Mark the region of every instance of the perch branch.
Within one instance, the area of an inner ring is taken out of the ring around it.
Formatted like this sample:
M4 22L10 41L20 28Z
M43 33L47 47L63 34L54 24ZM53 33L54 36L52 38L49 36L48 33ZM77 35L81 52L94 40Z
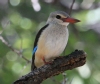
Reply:
M76 50L70 54L66 56L62 56L57 58L50 64L45 65L40 68L38 68L24 76L23 76L19 79L14 82L13 84L39 84L44 80L48 78L59 74L67 70L70 70L80 66L84 65L86 61L86 53L84 51L80 50Z

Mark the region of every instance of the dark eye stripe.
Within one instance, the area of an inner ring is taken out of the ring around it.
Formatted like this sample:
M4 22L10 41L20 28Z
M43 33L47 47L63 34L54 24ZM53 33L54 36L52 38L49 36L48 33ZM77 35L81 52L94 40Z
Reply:
M59 19L62 17L59 15L57 15L56 18Z

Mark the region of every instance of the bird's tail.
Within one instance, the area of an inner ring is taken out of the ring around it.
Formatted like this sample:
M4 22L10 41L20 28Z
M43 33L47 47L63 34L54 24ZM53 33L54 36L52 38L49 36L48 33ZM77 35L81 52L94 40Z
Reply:
M36 67L34 63L35 57L35 55L33 53L32 59L31 70L32 72Z

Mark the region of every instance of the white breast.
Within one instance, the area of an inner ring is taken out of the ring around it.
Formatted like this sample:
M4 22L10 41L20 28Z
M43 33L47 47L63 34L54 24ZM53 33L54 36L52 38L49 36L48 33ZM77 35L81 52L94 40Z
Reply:
M43 56L44 54L45 59L48 59L46 60L53 58L54 58L60 55L64 50L66 46L68 40L68 36L69 36L68 30L65 26L57 25L49 25L49 27L44 30L40 38L39 39L38 44L38 48L37 52L40 52Z

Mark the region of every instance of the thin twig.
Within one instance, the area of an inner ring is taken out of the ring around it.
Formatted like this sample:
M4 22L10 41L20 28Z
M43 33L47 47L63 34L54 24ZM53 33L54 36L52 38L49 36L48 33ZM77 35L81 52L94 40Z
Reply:
M19 54L17 55L21 57L29 63L31 63L31 61L24 57L20 51L20 50L15 49L3 38L0 34L0 40L8 47L14 52L17 54Z
M66 79L66 73L64 72L62 73L63 77L63 84L66 84L67 80L66 81L67 77Z
M69 10L69 15L71 15L72 8L75 2L75 0L73 0L73 1ZM66 84L66 75L62 74L63 76L63 80L64 78L63 83L64 84ZM65 55L65 53L66 47L63 54Z
M69 10L69 15L71 15L73 5L75 2L75 0L73 0L73 1Z

